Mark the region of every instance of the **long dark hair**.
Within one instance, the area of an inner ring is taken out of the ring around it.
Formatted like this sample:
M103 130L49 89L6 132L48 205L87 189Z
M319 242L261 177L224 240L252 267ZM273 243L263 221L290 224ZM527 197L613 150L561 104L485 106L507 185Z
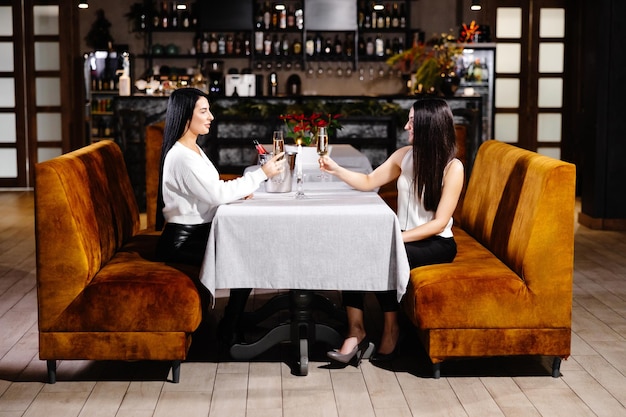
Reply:
M166 112L159 172L159 180L155 230L162 230L165 221L162 213L164 206L162 190L163 176L163 168L166 155L176 142L181 138L185 131L189 122L191 121L196 103L200 97L204 97L208 99L208 95L199 89L191 88L181 88L172 92L169 98Z
M415 194L418 198L423 199L423 205L427 211L436 211L441 198L444 170L446 166L456 155L456 140L453 116L450 108L445 100L437 98L424 98L416 101L413 105L414 114L413 127L413 148L414 180L413 185Z

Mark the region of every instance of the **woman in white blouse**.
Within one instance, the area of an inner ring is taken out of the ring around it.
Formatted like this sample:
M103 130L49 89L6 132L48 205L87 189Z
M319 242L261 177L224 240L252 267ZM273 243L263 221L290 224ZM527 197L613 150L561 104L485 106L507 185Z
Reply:
M201 265L205 252L211 222L219 205L249 197L260 185L264 180L277 174L285 167L276 161L282 154L277 155L261 167L233 180L225 181L220 179L218 171L197 143L198 135L207 135L214 117L210 110L208 96L200 90L192 88L176 89L169 98L166 114L161 157L156 220L157 231L163 229L157 249L157 257L168 262ZM232 290L220 328L221 336L225 343L234 343L237 320L244 308L250 289Z
M438 98L425 98L415 102L409 112L409 118L404 128L408 133L408 145L397 150L381 165L368 175L351 171L340 166L328 156L320 158L320 169L337 177L358 190L369 191L388 183L397 179L398 197L398 217L402 230L402 235L411 268L431 264L451 262L456 255L456 245L452 233L453 213L460 197L464 180L464 166L456 157L456 142L453 115L446 101ZM365 327L363 321L363 302L364 292L344 291L342 295L348 318L348 334L341 348L328 352L329 358L348 364L355 357L358 363L368 350L373 349L366 337ZM383 333L377 351L371 356L370 361L387 361L394 358L400 333L397 317L398 305L395 290L375 293L384 313Z

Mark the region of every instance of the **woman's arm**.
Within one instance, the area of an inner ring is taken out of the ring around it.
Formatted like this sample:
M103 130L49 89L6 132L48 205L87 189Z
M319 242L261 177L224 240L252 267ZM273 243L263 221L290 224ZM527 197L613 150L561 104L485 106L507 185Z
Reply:
M403 242L410 242L425 239L436 235L442 232L450 220L455 210L459 200L463 186L464 180L464 168L462 162L455 158L448 167L444 175L442 193L441 198L434 216L432 220L420 226L402 232Z
M361 191L370 191L387 183L395 179L400 175L401 169L401 163L404 156L412 147L406 146L397 150L382 164L369 174L358 173L344 168L339 165L327 155L320 158L320 169L335 176L354 188Z

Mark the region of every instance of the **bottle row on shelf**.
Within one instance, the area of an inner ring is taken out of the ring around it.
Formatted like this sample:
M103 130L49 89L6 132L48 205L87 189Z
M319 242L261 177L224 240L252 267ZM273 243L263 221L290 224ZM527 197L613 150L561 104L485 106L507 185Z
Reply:
M109 119L101 118L100 119L92 120L91 125L91 134L92 140L97 139L112 139L115 135L113 125L113 121Z
M304 43L301 36L295 34L281 33L255 32L253 42L250 38L250 34L244 32L226 33L220 33L198 32L194 38L193 43L187 50L171 44L164 46L158 43L152 45L149 54L153 56L200 55L204 57L249 57L260 58L283 57L303 57L320 59L351 58L357 55L362 58L384 58L395 54L402 53L405 49L405 36L387 33L373 33L366 36L359 36L352 32L343 32L323 35L319 32L312 34L308 34Z
M170 30L175 31L180 30L195 29L198 25L198 14L196 8L196 3L192 3L171 1L162 1L158 7L141 7L137 21L137 28L139 31Z
M303 30L304 26L304 11L301 3L287 4L281 2L270 5L270 1L265 1L262 6L259 2L256 7L255 18L255 30L259 31L262 30L271 31L284 30Z
M173 31L194 29L204 25L200 23L200 13L198 2L157 1L149 7L143 6L138 11L134 11L132 6L129 15L137 14L137 21L136 26L139 31ZM305 20L303 3L288 0L279 2L261 1L254 2L254 6L252 27L257 31L302 31L305 27ZM387 2L383 1L369 2L359 1L356 18L358 29L363 30L402 30L408 27L408 14L404 1Z
M403 29L407 27L407 15L404 2L392 2L370 2L367 6L364 1L360 1L357 10L358 13L357 22L359 29L371 29L375 30L386 29Z

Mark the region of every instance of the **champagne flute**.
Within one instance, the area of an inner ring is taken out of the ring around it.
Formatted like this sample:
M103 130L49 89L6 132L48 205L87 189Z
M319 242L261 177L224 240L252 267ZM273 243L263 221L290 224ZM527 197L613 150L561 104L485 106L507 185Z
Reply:
M320 157L322 157L328 154L328 141L329 141L327 129L326 127L319 127L317 135L317 152ZM328 178L326 174L322 170L322 174L320 176L321 180L324 181Z
M278 130L273 132L273 154L277 155L285 150L284 145L284 138L282 130ZM272 178L272 181L276 182L281 183L285 180L285 175L289 173L289 170L283 168L284 171ZM286 161L284 157L279 158L277 162L283 164L283 166Z
M282 130L278 130L273 132L273 151L275 155L280 154L278 153L284 152L284 139L283 132Z

